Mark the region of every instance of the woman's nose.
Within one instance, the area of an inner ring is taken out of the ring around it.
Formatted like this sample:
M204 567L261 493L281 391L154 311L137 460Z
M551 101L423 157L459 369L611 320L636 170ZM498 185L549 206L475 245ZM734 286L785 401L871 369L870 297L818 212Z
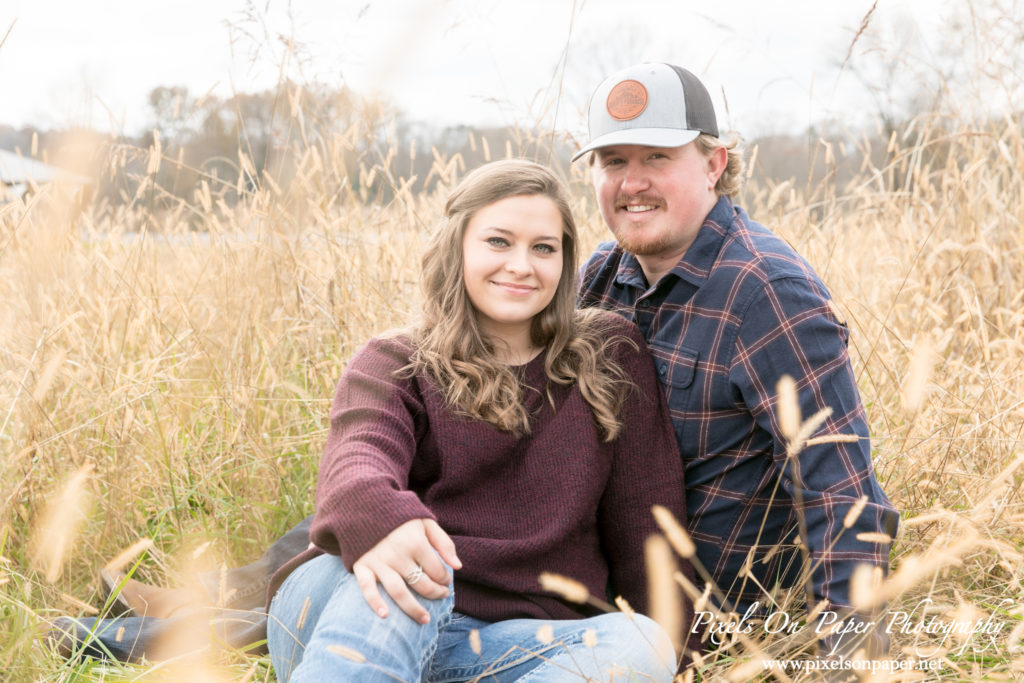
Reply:
M508 256L505 265L505 269L512 274L521 275L528 274L531 268L528 255L524 250L518 249L514 249Z

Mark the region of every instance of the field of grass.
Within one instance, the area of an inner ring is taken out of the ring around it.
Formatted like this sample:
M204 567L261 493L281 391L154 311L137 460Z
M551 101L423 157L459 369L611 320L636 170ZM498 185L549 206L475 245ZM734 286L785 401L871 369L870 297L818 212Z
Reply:
M405 322L416 309L419 251L452 183L464 170L460 158L436 160L441 185L427 196L399 189L386 205L360 193L339 160L348 138L340 135L298 152L295 178L265 183L228 203L213 178L198 185L189 200L170 201L155 179L164 160L159 150L111 149L106 168L116 177L133 155L150 156L148 167L121 202L75 201L54 187L0 207L0 534L0 678L13 681L130 680L274 680L268 661L222 652L153 667L64 662L40 638L48 619L102 606L97 569L143 538L152 542L138 560L137 576L155 582L186 582L195 570L248 561L310 510L329 397L348 357L372 335ZM903 516L890 576L880 587L859 586L859 596L888 598L888 608L949 622L992 618L999 632L965 637L894 631L893 651L899 660L939 660L940 670L892 678L902 680L1014 680L1024 675L1024 588L1024 494L1024 142L1017 121L977 128L923 120L890 138L884 154L860 148L864 162L853 181L765 183L754 173L738 202L792 243L823 276L852 330L851 352L872 428L875 467L884 488ZM587 247L606 237L582 169L560 168L572 187ZM753 680L761 673L738 650L705 664L708 679ZM763 655L782 656L793 644L777 637L758 644ZM368 162L359 175L385 174Z

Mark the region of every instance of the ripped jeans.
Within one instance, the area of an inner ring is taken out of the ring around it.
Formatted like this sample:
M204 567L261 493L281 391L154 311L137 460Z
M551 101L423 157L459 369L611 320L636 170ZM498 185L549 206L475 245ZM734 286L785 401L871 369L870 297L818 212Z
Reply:
M383 619L376 615L365 601L357 582L337 556L321 555L294 570L274 597L269 611L268 644L275 672L280 682L297 683L305 681L349 680L369 683L397 681L443 683L462 681L671 681L677 666L671 640L655 622L641 615L609 614L577 620L514 619L490 623L453 611L453 592L445 599L431 600L415 595L429 612L432 621L424 626L405 615L383 590L381 594L389 607L389 616ZM538 639L538 630L545 625L551 626L550 638ZM476 630L479 640L469 635Z

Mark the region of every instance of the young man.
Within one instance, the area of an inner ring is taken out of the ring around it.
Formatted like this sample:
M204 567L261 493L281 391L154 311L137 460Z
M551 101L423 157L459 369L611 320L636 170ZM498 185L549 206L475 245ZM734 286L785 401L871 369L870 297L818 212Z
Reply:
M889 544L857 540L862 531L895 535L899 517L873 475L865 416L847 354L848 331L832 306L828 292L809 265L782 240L754 221L729 199L741 183L742 163L734 145L721 142L711 100L703 84L687 70L667 64L639 64L612 75L597 88L589 108L590 141L573 159L589 155L595 191L602 215L617 241L601 244L583 268L579 304L611 309L634 321L644 334L666 393L685 467L689 529L695 543L697 569L715 585L714 600L723 611L770 614L777 587L801 588L805 551L811 566L808 609L827 599L825 611L843 612L850 606L849 581L858 563L887 569ZM227 586L229 608L251 611L226 639L237 646L254 641L265 625L261 589L282 561L308 545L308 519L286 535L257 563L208 580L212 603L226 605L215 586ZM788 459L789 425L780 424L775 391L781 377L792 377L802 418L831 411L811 436L824 438ZM120 593L125 606L158 617L188 613L187 603L163 590L128 581ZM139 640L126 656L135 657L166 625L149 619L149 627L133 621ZM861 646L859 638L826 644L849 654ZM864 506L848 528L847 513L855 506ZM875 649L885 641L883 633L875 632Z
M873 476L867 424L847 352L848 332L814 270L781 239L754 221L729 199L740 183L743 166L734 146L722 143L708 92L692 73L668 64L641 64L605 79L592 98L589 111L590 141L573 159L589 154L596 197L604 219L617 241L601 244L583 268L579 305L614 309L640 326L662 379L685 466L689 528L699 564L723 594L716 597L725 609L770 613L774 586L800 588L805 564L801 540L811 567L808 610L825 599L827 612L850 611L850 580L858 563L888 568L889 543L857 540L863 531L895 536L899 516ZM787 458L792 426L780 424L776 385L785 376L792 378L803 420L825 410L828 416L810 436L823 438ZM827 646L851 654L861 644L853 637ZM863 504L851 524L846 513Z

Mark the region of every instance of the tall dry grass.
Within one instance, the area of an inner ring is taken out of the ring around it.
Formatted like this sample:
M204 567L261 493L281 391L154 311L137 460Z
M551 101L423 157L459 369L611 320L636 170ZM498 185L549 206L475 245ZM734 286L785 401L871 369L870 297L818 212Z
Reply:
M142 539L137 575L155 582L184 581L193 571L252 559L287 527L310 512L328 401L346 359L372 335L407 321L416 308L419 251L453 180L463 171L459 159L437 158L433 171L444 180L431 195L415 196L395 181L395 199L382 206L360 192L340 162L353 131L296 151L296 176L288 182L270 178L229 205L214 178L203 180L189 201L169 202L156 181L160 166L176 162L159 150L110 149L106 168L117 177L135 154L147 160L145 173L123 202L75 202L58 187L41 188L30 200L0 206L0 576L0 669L9 680L133 680L142 675L175 679L174 665L216 680L273 680L267 662L224 652L152 668L63 662L38 637L48 619L102 604L96 570ZM928 615L965 620L992 614L1005 627L996 635L965 640L895 632L897 657L940 659L942 671L921 674L921 680L1009 680L1024 674L1022 590L1024 369L1024 142L1018 122L1009 120L971 128L923 119L888 142L882 164L864 142L862 169L851 184L751 181L740 200L755 217L777 230L817 267L852 329L852 356L872 428L875 465L880 481L904 516L889 580L857 587L866 609L883 596L891 609L913 612L926 597ZM783 656L799 645L782 637L723 649L704 663L704 677L746 680L763 675L749 655ZM587 247L606 237L582 169L560 169L572 186ZM363 181L387 172L368 161L358 172Z

